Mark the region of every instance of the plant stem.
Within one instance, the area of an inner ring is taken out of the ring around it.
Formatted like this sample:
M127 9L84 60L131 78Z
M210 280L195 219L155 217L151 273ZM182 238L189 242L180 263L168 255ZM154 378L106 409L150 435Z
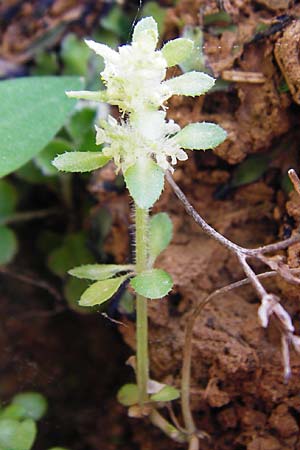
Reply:
M148 340L148 328L147 305L147 299L144 297L138 294L136 300L136 328L137 362L137 381L139 393L139 404L142 405L148 399L147 388L149 373ZM135 205L136 259L136 269L137 275L148 268L148 242L149 238L148 225L149 212L147 209L143 209Z

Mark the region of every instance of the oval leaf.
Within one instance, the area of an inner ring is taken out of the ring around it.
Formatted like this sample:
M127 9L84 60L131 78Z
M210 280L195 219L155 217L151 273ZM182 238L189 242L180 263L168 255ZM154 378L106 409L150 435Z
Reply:
M189 57L193 49L194 44L192 40L183 38L179 38L170 41L166 43L162 49L162 53L167 62L168 67L176 65L180 63Z
M37 420L41 419L47 411L48 404L47 406L47 401L44 396L39 393L35 392L24 392L17 395L13 397L12 404L22 406L25 410L25 417L30 419Z
M172 222L167 213L159 213L151 217L149 227L150 238L149 251L149 257L151 264L155 261L156 257L168 246L172 238L173 227Z
M188 125L179 132L174 138L179 145L184 148L194 150L202 150L211 149L216 147L220 144L226 139L227 133L219 126L215 124L211 123L201 122L203 123L193 123Z
M110 299L117 291L121 285L128 277L128 275L124 275L124 276L112 279L105 280L97 282L93 284L83 293L79 302L79 306L92 306L99 305Z
M161 168L151 159L147 158L148 159L140 159L133 165L128 168L125 173L124 176L127 187L136 204L143 209L149 209L157 201L161 194L164 184L164 174Z
M18 244L16 236L14 232L9 228L4 226L0 226L0 264L7 264L12 260L16 253L18 248Z
M210 76L202 72L198 72L192 71L166 81L164 83L171 91L173 95L198 96L206 92L214 86L215 80Z
M59 77L47 76L45 77L28 77L0 82L0 96L1 100L0 109L0 177L12 172L27 162L48 144L65 122L68 115L76 104L65 96L65 89L76 89L81 87L81 80L76 77Z
M26 414L26 411L24 407L20 405L14 404L10 404L1 411L0 415L0 419L10 419L19 420L25 418Z
M132 265L122 265L106 264L108 265L102 264L91 264L87 265L83 265L72 269L68 271L69 274L78 278L83 278L93 280L98 280L98 281L107 279L111 278L116 274L120 272L127 271L132 271L135 267Z
M139 294L147 298L154 299L162 298L163 296L167 295L173 286L173 282L171 277L168 273L163 270L159 269L151 269L153 270L146 271L139 274L131 280L131 285L135 290Z
M0 444L1 448L7 449L20 450L30 450L34 442L37 432L35 423L33 420L29 419L22 422L21 423L16 420L10 419L0 419Z
M126 384L121 387L117 394L117 398L120 404L121 404L125 406L130 406L134 405L138 403L138 387L136 384L128 383L130 384Z
M102 167L107 164L110 158L105 156L100 152L66 152L65 154L59 155L53 160L53 164L57 169L61 171L72 172L88 172Z
M180 398L180 391L172 386L164 386L159 392L152 395L150 397L151 400L157 402L166 402L174 400Z

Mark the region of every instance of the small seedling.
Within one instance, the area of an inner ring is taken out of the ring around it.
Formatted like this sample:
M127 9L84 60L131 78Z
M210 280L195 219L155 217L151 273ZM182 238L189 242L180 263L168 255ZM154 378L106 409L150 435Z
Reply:
M200 96L214 86L214 79L205 73L192 71L171 79L165 80L167 68L180 64L193 53L193 43L190 39L180 38L168 42L157 51L158 37L157 22L150 16L139 21L134 28L131 45L120 46L117 52L103 44L88 40L86 44L104 59L105 67L101 76L106 89L100 92L78 91L68 91L68 97L104 102L118 106L121 116L119 120L109 116L107 121L102 120L96 128L96 143L103 147L98 151L85 151L67 152L56 157L52 163L57 169L67 172L86 172L99 169L113 159L117 171L122 171L126 185L133 200L135 223L135 265L103 265L99 264L80 266L68 271L73 276L94 281L82 295L79 304L88 307L102 304L112 298L122 285L130 279L130 285L136 294L136 361L134 365L136 373L136 384L123 385L118 395L120 402L129 407L129 415L134 417L149 416L150 420L172 438L180 442L188 441L188 437L164 419L157 410L158 406L178 398L180 394L176 388L159 383L149 378L147 306L149 299L160 299L171 291L173 284L171 275L161 269L153 267L157 257L168 245L172 237L172 222L165 212L150 217L149 212L162 193L166 172L173 172L177 161L183 161L189 158L185 150L207 150L215 147L225 140L226 132L214 123L190 123L182 129L177 123L166 118L166 102L172 95Z

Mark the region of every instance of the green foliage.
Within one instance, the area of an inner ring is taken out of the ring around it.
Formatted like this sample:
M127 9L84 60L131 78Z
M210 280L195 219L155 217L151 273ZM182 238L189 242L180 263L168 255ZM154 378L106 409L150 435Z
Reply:
M64 39L62 43L61 52L61 56L63 63L63 73L66 75L78 75L85 76L87 72L88 66L88 62L90 57L90 53L87 47L82 40L78 38L75 34L69 33Z
M52 52L45 51L41 51L36 55L35 60L35 64L31 71L32 75L38 76L45 75L53 75L57 73L59 68L59 65L56 53Z
M158 392L150 396L150 400L157 402L167 402L175 400L179 398L180 398L180 391L172 386L165 385L159 392Z
M18 248L18 244L16 236L13 230L5 226L0 226L0 265L8 264L12 260L16 253Z
M152 265L157 257L163 250L167 248L172 238L173 231L173 227L172 222L169 217L166 213L159 213L151 217L149 227L149 236L150 240L149 247L149 263Z
M225 131L219 126L215 124L203 122L204 123L193 123L188 125L179 132L174 138L179 145L186 149L195 150L202 150L211 149L219 145L225 140L227 135Z
M156 1L149 1L143 6L142 13L142 17L149 17L149 16L153 17L156 22L157 22L159 34L163 34L164 30L164 23L167 11L166 8L162 8Z
M94 264L92 265L85 265L74 268L68 271L69 274L78 278L81 278L100 281L105 280L111 278L118 273L128 271L132 271L133 267L132 265L126 265L104 264Z
M86 235L82 232L75 233L71 233L65 236L62 244L50 252L48 260L48 266L52 272L59 276L65 276L66 272L76 265L92 263L94 259L92 253L87 249L86 240L87 240Z
M92 308L82 307L78 304L80 298L84 291L88 288L89 284L88 280L74 278L70 278L65 281L63 290L65 299L66 299L70 308L76 312L82 314L89 314L95 312L95 309Z
M125 406L131 406L138 403L138 387L136 384L128 383L130 384L126 384L121 387L117 394L117 398L120 404L124 405Z
M15 170L20 167L28 161L47 145L61 127L72 110L74 106L74 102L67 99L64 93L67 87L74 89L81 87L81 83L78 78L70 77L52 77L32 77L3 81L0 84L0 95L1 99L0 112L0 175L1 177Z
M10 419L0 419L0 445L1 449L6 450L30 450L34 442L37 432L36 425L34 421L30 419L25 420L20 422L16 420Z
M189 57L193 49L193 41L183 38L179 38L173 40L166 43L162 49L162 53L167 62L169 68L180 63Z
M106 165L110 158L103 155L99 152L77 152L68 152L58 156L53 160L53 164L58 170L68 172L86 172L98 169Z
M144 159L140 158L136 163L127 169L124 175L126 185L133 199L140 208L149 209L157 201L161 194L164 184L164 174L160 167L155 162L150 159Z
M199 27L186 26L183 31L182 37L191 40L193 43L193 47L192 51L189 56L189 57L180 63L180 67L184 72L195 71L203 72L207 72L205 65L205 59L203 51L203 30Z
M33 159L36 165L41 171L43 175L50 176L54 176L58 174L57 170L52 163L53 159L58 155L70 150L70 143L62 139L55 138Z
M265 173L269 166L270 162L270 155L265 155L259 154L261 155L252 155L244 161L238 165L234 172L233 177L231 181L231 186L236 187L250 183L255 181L259 179Z
M101 26L106 30L113 33L118 37L126 40L130 32L131 22L131 18L125 13L120 5L116 4L110 10L107 15L102 17L100 21ZM103 40L100 41L107 43L107 42Z
M21 393L16 395L12 400L12 405L18 405L24 408L25 412L25 416L24 417L32 419L36 421L42 418L46 412L48 407L47 402L44 396L39 393L35 392L27 392Z
M142 272L133 278L130 283L137 293L147 298L154 299L158 299L168 294L171 289L172 289L173 283L171 276L168 273L161 269L152 269L147 271Z
M116 278L99 281L91 285L82 295L79 304L81 306L91 306L100 305L110 299L118 290L123 283L123 282L127 280L128 276L129 275L126 275Z
M0 223L6 218L10 216L15 210L17 205L18 199L18 193L14 186L8 181L6 180L1 180L0 178Z

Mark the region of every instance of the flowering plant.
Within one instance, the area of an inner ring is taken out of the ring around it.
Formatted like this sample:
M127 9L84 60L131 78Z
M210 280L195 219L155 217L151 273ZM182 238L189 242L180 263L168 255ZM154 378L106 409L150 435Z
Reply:
M99 305L111 298L124 282L131 278L130 285L136 293L136 362L135 366L137 383L123 386L118 395L120 402L130 407L129 414L134 417L148 415L153 423L178 442L189 441L188 437L168 422L158 412L154 402L168 402L181 396L177 389L149 379L147 301L167 295L173 284L171 276L163 270L152 267L156 258L168 245L172 237L172 224L167 214L161 212L149 218L149 210L158 199L163 189L166 171L173 172L175 163L188 159L184 149L201 150L210 149L220 144L226 137L225 131L215 123L192 123L182 128L172 120L166 120L166 101L173 95L199 96L209 90L214 85L214 79L206 74L194 71L166 80L167 68L179 64L189 56L193 49L193 41L181 37L170 41L157 51L158 37L157 24L151 16L139 21L134 29L131 45L123 45L116 51L103 44L87 40L87 45L104 59L105 67L101 75L106 89L100 92L78 91L67 91L68 97L104 102L119 107L120 121L110 116L96 125L96 143L104 147L98 152L68 152L55 158L53 163L60 171L81 172L99 169L113 159L117 171L121 169L130 194L134 201L135 217L135 265L94 264L74 268L69 273L79 278L85 278L96 281L82 295L79 305L86 306Z

